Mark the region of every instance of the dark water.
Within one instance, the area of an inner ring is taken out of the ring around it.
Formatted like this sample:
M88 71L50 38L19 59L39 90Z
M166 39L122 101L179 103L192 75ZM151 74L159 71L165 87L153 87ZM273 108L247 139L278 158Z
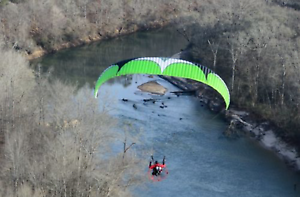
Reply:
M291 197L300 196L300 176L293 172L279 159L272 153L260 147L256 142L243 137L236 140L225 139L222 135L227 126L221 118L205 109L199 101L193 97L187 96L174 96L170 92L178 89L160 78L152 78L142 75L135 75L131 77L116 79L105 84L100 88L99 107L103 106L103 102L108 96L114 103L114 109L110 113L120 121L119 131L123 129L123 122L130 121L136 130L142 129L143 133L139 143L135 146L136 150L144 150L153 149L155 157L159 160L166 154L169 174L165 181L153 183L149 181L147 189L138 188L134 189L136 196L165 196L238 197ZM35 64L39 62L43 65L43 70L47 71L53 66L52 76L53 80L59 79L68 83L83 85L85 83L90 83L92 96L93 86L100 73L109 65L123 59L142 56L170 56L184 48L187 43L185 39L174 31L165 29L151 32L138 33L124 37L73 49L63 51L45 57L34 62ZM164 97L141 92L136 87L149 80L154 80L168 88L168 93ZM155 98L157 103L144 102L145 98ZM116 151L121 150L121 144L115 146ZM145 160L149 160L149 155L143 155ZM294 184L298 184L298 188L294 191ZM123 103L122 98L130 99ZM166 107L161 109L162 101ZM134 103L138 109L132 108ZM145 177L147 170L145 166Z

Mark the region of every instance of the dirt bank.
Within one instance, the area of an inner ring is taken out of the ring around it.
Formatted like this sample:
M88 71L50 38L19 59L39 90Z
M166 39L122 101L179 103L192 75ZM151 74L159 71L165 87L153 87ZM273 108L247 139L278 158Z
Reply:
M98 41L114 38L121 36L127 35L138 31L142 31L146 29L148 30L152 30L164 27L168 25L170 21L152 21L147 24L146 24L142 27L138 27L137 25L130 29L120 31L120 30L116 29L113 31L109 32L104 36L99 34L97 35L92 35L87 37L83 37L77 40L70 42L64 42L60 44L54 48L50 50L48 50L42 47L38 47L34 49L35 50L29 53L25 52L23 53L24 55L29 61L43 56L50 53L54 53L61 50L69 48L75 47L92 43Z

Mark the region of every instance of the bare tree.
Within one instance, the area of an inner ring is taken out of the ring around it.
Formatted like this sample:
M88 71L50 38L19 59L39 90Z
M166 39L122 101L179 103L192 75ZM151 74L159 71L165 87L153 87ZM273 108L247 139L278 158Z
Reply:
M231 92L234 92L235 74L236 68L236 64L240 54L241 54L241 52L240 48L239 48L232 42L230 43L229 44L229 48L230 46L229 50L231 55L232 67L231 84Z
M213 68L216 73L216 68L217 56L219 45L219 43L215 44L214 42L211 43L209 39L208 42L211 50L213 54Z
M0 68L3 72L0 78L0 88L3 93L0 97L1 120L0 125L5 138L5 142L2 148L4 153L1 163L0 195L13 196L42 196L46 195L57 196L97 196L102 195L113 196L122 195L131 196L130 188L143 180L143 168L137 166L145 164L136 157L134 150L128 151L131 146L126 146L125 152L121 150L119 155L110 154L110 143L119 138L111 130L116 122L107 114L107 110L98 109L98 101L90 96L90 89L86 86L78 90L74 87L65 85L57 81L51 84L47 83L47 78L43 77L40 72L36 73L36 83L32 72L27 66L27 62L21 55L11 51L5 52L0 49L0 57L4 60L0 64ZM34 188L30 192L28 188ZM105 159L107 155L111 156Z

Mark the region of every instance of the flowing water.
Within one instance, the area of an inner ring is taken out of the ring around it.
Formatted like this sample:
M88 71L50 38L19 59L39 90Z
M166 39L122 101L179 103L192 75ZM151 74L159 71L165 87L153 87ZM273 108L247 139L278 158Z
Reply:
M207 110L200 101L191 96L175 96L169 92L179 89L158 77L150 78L144 75L135 75L130 77L112 80L103 85L100 90L99 107L103 105L102 101L108 96L115 101L111 114L119 120L119 131L123 130L123 122L130 121L133 125L133 130L143 129L140 141L134 148L139 151L153 149L155 159L161 161L163 156L167 156L167 163L169 174L167 178L160 182L147 182L147 189L137 188L133 190L136 196L169 196L234 197L300 197L300 176L288 168L285 163L278 158L271 152L260 147L257 142L245 137L234 140L229 140L223 137L222 133L227 127L227 123L218 116ZM86 83L90 84L92 94L94 84L100 73L110 64L128 58L144 56L171 56L186 46L187 42L183 37L171 29L164 29L148 32L141 32L115 39L104 41L90 45L62 51L42 58L32 63L41 63L43 71L48 71L52 67L51 80L60 80L81 86ZM167 88L168 92L163 96L153 95L139 91L136 86L153 79ZM122 151L122 142L114 147L116 152ZM156 99L155 103L142 101L149 98ZM145 160L149 160L151 155L142 155ZM147 166L145 166L145 176L147 176ZM122 101L123 97L129 101Z

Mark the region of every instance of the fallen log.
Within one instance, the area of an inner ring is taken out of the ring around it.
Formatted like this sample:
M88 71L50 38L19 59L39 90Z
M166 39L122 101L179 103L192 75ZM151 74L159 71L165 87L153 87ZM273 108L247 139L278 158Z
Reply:
M184 90L180 91L175 91L169 92L175 94L177 95L178 94L195 94L196 92L196 90Z

